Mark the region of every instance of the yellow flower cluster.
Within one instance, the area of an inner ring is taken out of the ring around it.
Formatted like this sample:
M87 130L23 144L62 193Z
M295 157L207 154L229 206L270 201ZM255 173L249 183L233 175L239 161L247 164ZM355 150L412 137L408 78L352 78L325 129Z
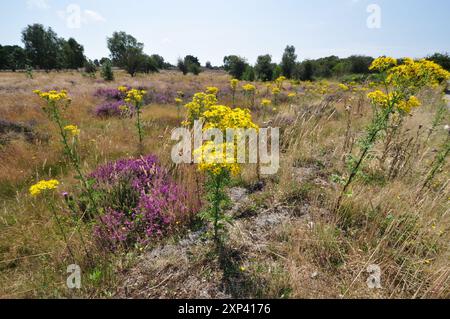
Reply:
M421 104L419 100L414 96L409 96L411 97L407 100L403 100L399 102L398 109L406 113L410 113L413 108L416 108L420 106Z
M79 136L81 131L80 130L76 125L69 125L64 127L64 131L68 132L69 133L74 137Z
M246 109L237 108L233 109L227 106L219 105L212 105L208 110L203 113L203 118L205 119L205 123L204 130L215 128L219 129L225 133L227 129L258 129L258 126L252 122L252 117L250 111Z
M288 97L290 98L294 98L298 95L296 93L292 92L288 94Z
M142 102L144 97L147 92L147 91L144 90L132 89L125 92L123 91L122 92L126 93L126 95L125 102L129 103L133 103L136 105L140 105ZM118 89L122 88L123 89L123 87L121 87Z
M252 116L248 109L235 108L233 109L227 106L219 105L215 94L200 93L196 93L190 103L185 106L188 112L187 119L183 124L192 127L195 120L204 120L204 130L217 129L226 134L227 129L258 129L258 126L252 122ZM214 142L207 142L202 145L202 147L194 151L199 161L199 170L210 172L215 175L220 175L222 172L227 171L233 174L238 174L241 168L237 162L236 153L231 160L229 159L225 160L225 156L226 143L221 145L216 148ZM234 142L227 146L234 146Z
M175 103L180 104L184 101L180 98L175 98Z
M218 101L216 96L212 94L207 94L202 92L200 93L196 93L193 98L191 102L185 105L187 111L187 120L183 124L186 126L192 126L195 120L199 120L202 116L204 112L208 110L211 106L216 105Z
M207 87L206 89L206 93L208 94L217 95L219 91L220 90L216 87Z
M272 90L272 94L276 96L280 94L281 92L280 88L278 87L274 87Z
M55 102L63 100L69 100L68 95L66 90L56 91L57 90L52 90L47 92L43 92L39 90L34 90L33 93L37 94L39 97L50 102Z
M129 90L128 89L126 86L119 86L118 89L120 92L125 93Z
M120 107L119 105L119 110L122 112L127 112L129 111L129 107L126 105L121 105Z
M29 193L33 196L37 196L44 192L55 189L58 187L59 183L57 180L51 180L45 181L41 181L34 185L29 188Z
M288 79L284 76L282 76L278 77L275 81L275 84L280 88L282 88L283 82L287 80Z
M268 99L262 99L261 104L261 106L266 107L270 106L272 102L272 101Z
M252 92L256 91L256 87L254 85L250 84L246 84L242 86L242 88L244 91L249 93Z
M369 70L382 71L380 72L385 71L390 68L396 65L397 65L397 60L393 58L389 57L380 57L374 60L369 68Z
M423 59L416 61L410 58L404 59L402 64L397 65L397 61L394 58L382 57L375 60L372 64L371 69L382 71L387 71L386 83L392 86L394 91L388 95L380 90L377 90L368 94L368 98L375 104L381 107L388 107L390 104L402 113L410 113L412 109L422 105L415 95L422 87L429 85L434 86L438 85L444 81L450 79L450 73L434 62Z
M375 90L377 91L370 92L367 96L372 103L379 106L384 108L388 106L390 100L392 100L392 94L388 95L383 92L380 90Z
M403 87L413 91L416 91L426 85L435 86L446 80L450 79L450 73L437 64L431 61L423 59L415 62L412 58L406 58L401 65L392 68L388 72L387 82L395 86Z
M342 83L341 83L338 85L341 90L344 91L348 91L350 90L349 86L346 85Z
M205 143L198 149L194 151L194 155L197 159L199 163L199 170L209 172L215 175L219 175L225 171L229 171L233 175L238 175L241 170L240 165L236 162L234 153L230 155L232 156L227 156L227 150L235 150L235 145L232 143L224 143L217 145L210 141Z
M236 89L239 83L239 80L237 79L233 79L231 80L230 81L230 85L233 90L237 90Z

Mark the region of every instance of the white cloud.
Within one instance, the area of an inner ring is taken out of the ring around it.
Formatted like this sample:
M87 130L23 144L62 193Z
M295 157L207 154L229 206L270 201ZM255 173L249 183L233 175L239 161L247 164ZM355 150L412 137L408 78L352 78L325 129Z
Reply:
M95 11L91 10L84 10L84 12L83 17L86 22L86 23L93 22L106 22L106 19L99 13Z
M50 8L49 1L47 0L27 0L26 2L28 10L29 9L35 9L33 8L42 9L48 9Z
M65 10L60 10L56 11L56 15L61 19L65 21L68 28L73 29L78 29L82 27L82 25L86 25L94 23L103 23L107 20L99 13L95 11L91 10L83 10L77 5L73 4L68 6Z

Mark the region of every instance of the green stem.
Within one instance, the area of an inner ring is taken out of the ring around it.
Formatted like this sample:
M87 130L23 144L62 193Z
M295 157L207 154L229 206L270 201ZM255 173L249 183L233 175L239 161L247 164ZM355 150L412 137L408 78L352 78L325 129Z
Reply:
M58 111L55 105L52 105L53 113L54 118L59 128L66 154L67 154L73 165L82 183L88 194L89 199L95 211L99 213L94 197L93 197L91 188L89 185L82 172L79 164L79 160L73 149L69 145L66 132L65 131Z
M49 201L51 210L54 217L56 221L62 235L67 248L70 254L74 261L76 260L72 250L71 249L68 242L67 237L65 233L64 229L53 204L51 198Z
M142 145L143 140L143 136L142 132L140 114L141 112L139 104L136 105L137 113L137 124L139 139L139 144Z
M218 234L218 227L220 208L220 203L221 199L220 198L221 182L221 178L220 176L216 176L214 177L215 181L214 198L214 203L213 207L214 211L214 238L216 242L216 243L220 243L220 240Z

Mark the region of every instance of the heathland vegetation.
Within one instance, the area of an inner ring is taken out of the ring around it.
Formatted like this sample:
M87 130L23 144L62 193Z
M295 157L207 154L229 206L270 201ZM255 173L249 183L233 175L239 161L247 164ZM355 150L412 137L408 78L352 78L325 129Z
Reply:
M0 73L0 199L0 297L31 297L250 298L349 298L374 297L441 298L449 295L448 240L450 183L448 178L450 145L449 114L443 92L450 77L447 55L434 55L428 59L351 57L342 59L335 57L299 62L294 47L288 45L279 64L273 62L270 55L261 55L254 66L239 56L225 56L223 68L215 68L209 63L203 67L195 56L188 55L172 67L161 56L144 54L144 45L130 35L119 31L106 40L112 55L95 62L86 59L82 46L72 39L62 40L51 30L34 24L23 31L25 48L1 47L1 68L9 70ZM207 141L191 152L196 163L175 164L173 160L173 130L181 127L192 133L198 120L221 135L232 129L279 128L280 169L274 175L261 175L261 157L254 164L242 164L230 149L242 142L242 135L215 146ZM74 290L67 286L67 268L77 264L81 271L81 286ZM23 68L28 72L12 72Z

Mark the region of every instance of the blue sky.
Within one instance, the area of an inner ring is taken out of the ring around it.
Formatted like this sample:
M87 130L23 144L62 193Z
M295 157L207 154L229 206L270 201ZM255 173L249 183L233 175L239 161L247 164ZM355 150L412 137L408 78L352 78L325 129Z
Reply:
M234 54L242 55L253 63L258 55L269 53L278 62L286 45L291 44L295 46L300 59L337 55L343 57L353 54L405 56L420 57L436 52L450 52L450 1L445 0L219 0L28 0L4 1L0 2L0 44L21 44L20 33L27 24L40 23L51 27L62 37L72 37L85 46L85 54L92 59L109 55L106 45L106 37L117 31L126 31L145 44L145 51L150 54L157 53L173 64L178 57L190 54L198 56L203 63L209 60L216 65L222 64L223 55ZM379 28L369 28L367 21L373 14L380 12ZM376 11L366 11L371 4L377 5Z

